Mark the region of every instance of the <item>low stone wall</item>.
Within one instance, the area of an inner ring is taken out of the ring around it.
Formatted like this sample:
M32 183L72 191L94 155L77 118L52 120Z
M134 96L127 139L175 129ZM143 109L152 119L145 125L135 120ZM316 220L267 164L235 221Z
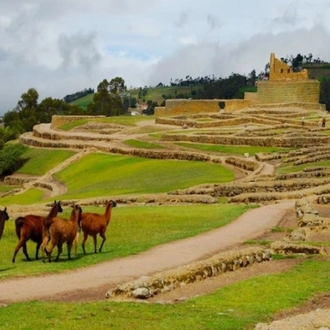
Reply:
M317 179L313 180L303 180L269 181L243 182L239 183L232 183L215 186L213 191L214 196L223 197L232 197L237 196L237 199L231 199L231 202L235 200L240 199L239 195L244 195L244 198L254 199L254 202L261 201L264 199L269 200L273 200L282 199L291 196L290 199L293 198L292 194L287 194L291 192L295 195L302 194L302 190L319 187L321 183L325 185L330 183L330 178L322 181Z
M330 145L330 137L326 136L312 137L313 136L303 137L302 136L293 138L279 137L254 137L232 136L218 136L204 135L194 136L190 135L164 134L161 139L163 141L178 142L183 141L197 143L202 143L222 145L240 145L261 146L284 147L294 147L298 148L319 145Z
M202 100L178 99L170 99L166 100L165 107L156 107L154 112L156 117L159 116L174 116L182 114L190 114L218 112L222 110L226 112L232 112L240 109L247 108L250 104L250 100L238 99L224 99Z
M256 108L292 108L292 107L296 108L300 108L308 110L326 110L326 108L325 104L321 104L317 102L292 102L272 103L260 103L252 105ZM278 100L275 101L278 102Z
M271 244L271 249L272 253L280 254L285 255L301 254L312 255L316 254L323 255L327 255L326 251L323 247L319 247L310 245L305 245L290 243L283 241L276 241Z
M69 116L71 115L65 116L58 115L54 115L52 116L51 127L52 129L56 129L62 126L63 125L73 121L75 121L83 119L92 119L105 118L105 116L98 116L80 115L75 115Z
M47 132L49 131L40 130L39 126L35 125L33 129L33 134L35 137L39 137L46 140L68 140L89 141L105 141L109 142L114 140L112 137L106 134L93 134L74 132L53 131Z
M236 167L241 168L248 171L253 171L257 170L260 166L259 163L258 163L254 161L242 158L234 157L229 157L225 159L225 161L226 163L232 165Z
M234 271L240 268L249 266L256 262L264 262L272 259L270 250L258 247L249 247L249 248L221 253L202 261L195 262L189 265L173 270L166 271L155 275L141 278L135 281L123 284L109 290L106 294L106 298L117 298L115 297L146 299L163 292L172 290L182 285L199 281L211 277L216 276L229 271Z
M9 185L17 186L21 186L25 183L27 183L35 180L39 177L28 176L10 175L11 176L6 176L4 179L4 184Z

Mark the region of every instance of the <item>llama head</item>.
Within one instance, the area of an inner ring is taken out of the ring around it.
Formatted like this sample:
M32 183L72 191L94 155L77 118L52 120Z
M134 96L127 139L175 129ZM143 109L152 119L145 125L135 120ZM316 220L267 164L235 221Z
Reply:
M111 208L118 206L117 205L117 203L115 201L111 200L107 203L110 204Z
M55 200L54 202L57 206L57 210L60 214L61 213L63 212L62 206L61 202L62 203L61 201L56 202Z
M5 221L9 220L9 216L7 212L7 208L5 207L3 211L0 210L1 213L3 214Z

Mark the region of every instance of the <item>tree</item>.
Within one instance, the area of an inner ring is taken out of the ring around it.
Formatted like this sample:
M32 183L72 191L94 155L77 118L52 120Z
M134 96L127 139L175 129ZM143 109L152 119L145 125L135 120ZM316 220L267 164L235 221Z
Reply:
M326 109L330 109L330 78L324 78L321 83L320 88L320 103L322 103L326 105Z
M248 79L249 85L254 86L255 86L255 83L257 79L256 75L256 71L254 70L253 69L249 75L249 78Z
M120 94L125 91L127 90L124 79L120 77L118 77L111 79L111 81L109 83L110 92L113 94Z
M27 108L31 109L35 109L37 108L39 95L35 88L30 88L27 92L22 94L21 96L21 100L19 101L18 102L18 107L22 110L26 109Z
M93 101L88 106L88 112L94 115L117 116L124 113L127 108L128 103L126 101L124 106L123 100L125 96L123 93L126 89L125 83L123 79L119 77L116 77L109 82L105 79L98 85L97 89L97 93L94 94Z

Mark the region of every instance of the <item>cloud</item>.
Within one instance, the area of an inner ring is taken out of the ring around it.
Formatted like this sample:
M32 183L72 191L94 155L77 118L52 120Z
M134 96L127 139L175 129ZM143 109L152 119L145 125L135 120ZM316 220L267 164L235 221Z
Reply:
M272 1L256 0L252 2L237 0L206 0L192 4L191 0L161 0L156 2L148 0L69 0L17 0L13 1L3 0L0 4L0 77L1 81L0 98L0 114L14 108L22 93L33 87L39 92L40 100L46 97L62 98L66 95L90 87L95 89L101 80L121 76L128 86L152 86L162 82L168 84L171 79L181 79L188 75L193 77L214 75L222 78L233 73L249 74L254 68L259 73L268 61L270 53L274 52L278 58L291 55L312 53L314 57L330 61L329 36L330 25L327 18L330 14L330 4L328 0L300 0L299 4L292 0L282 0Z
M195 78L201 76L214 75L217 77L226 77L232 73L248 74L254 69L258 73L264 70L265 66L269 61L270 53L275 53L278 58L292 55L295 56L299 53L307 55L312 52L314 58L327 59L330 49L330 35L321 24L310 29L299 29L289 33L280 33L276 34L268 33L260 33L243 42L223 45L212 43L200 43L180 48L169 57L161 60L151 68L148 84L152 86L160 82L168 84L171 79L182 78L189 75Z
M58 48L60 53L61 61L61 65L64 69L70 66L77 66L82 68L87 73L91 71L91 69L99 64L101 56L97 49L95 42L95 35L92 33L87 34L79 33L72 36L60 35L58 41Z

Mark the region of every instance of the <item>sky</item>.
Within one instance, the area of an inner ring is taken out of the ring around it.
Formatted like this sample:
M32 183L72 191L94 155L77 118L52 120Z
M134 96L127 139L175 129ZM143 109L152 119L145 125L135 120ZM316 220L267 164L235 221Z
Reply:
M35 88L39 94L39 103L46 97L61 98L87 88L96 88L103 79L123 78L127 87L155 86L161 82L167 85L173 80L184 78L188 75L194 78L202 76L228 77L232 72L247 75L254 69L258 73L263 71L270 58L270 53L275 53L276 58L310 54L325 61L330 61L330 0L322 0L138 0L0 0L0 115L15 108L22 95L30 88Z

